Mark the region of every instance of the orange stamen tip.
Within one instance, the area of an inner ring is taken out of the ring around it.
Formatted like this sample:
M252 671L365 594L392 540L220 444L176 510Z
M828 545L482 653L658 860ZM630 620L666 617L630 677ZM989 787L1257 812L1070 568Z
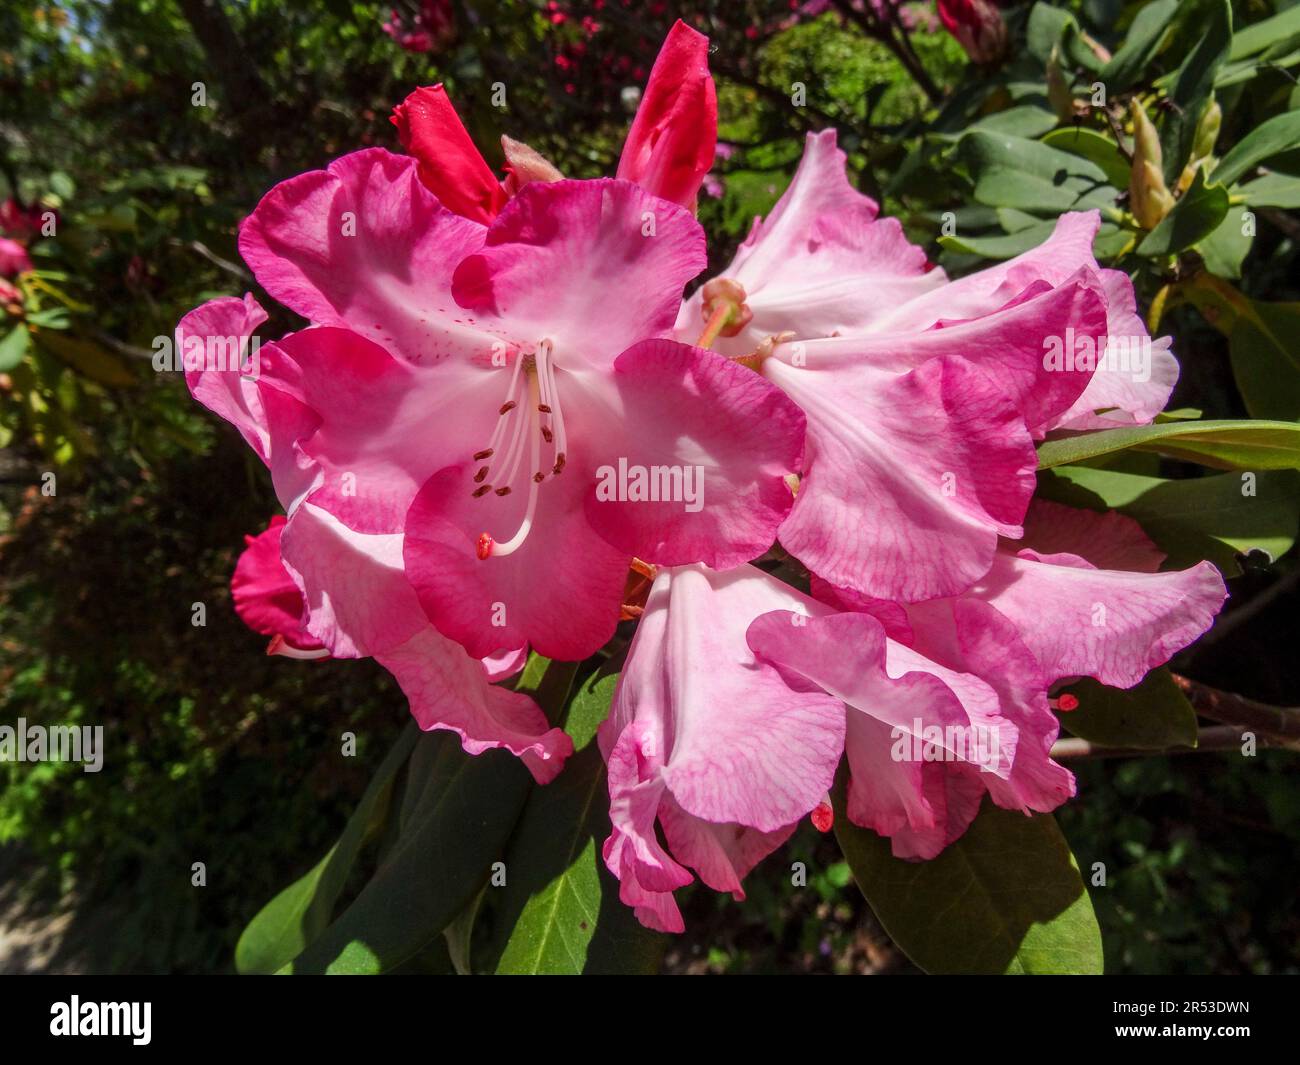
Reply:
M814 826L818 831L824 833L830 831L833 825L834 816L831 804L823 800L811 813L811 819Z
M1075 711L1079 705L1079 701L1077 697L1070 693L1063 693L1056 701L1058 710L1065 712Z
M487 560L491 555L494 545L494 540L490 534L484 532L479 536L476 546L476 555L479 560Z

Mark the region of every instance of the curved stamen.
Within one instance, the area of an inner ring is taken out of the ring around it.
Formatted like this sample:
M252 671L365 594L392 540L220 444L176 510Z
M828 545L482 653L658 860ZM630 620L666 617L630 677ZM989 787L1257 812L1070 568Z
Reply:
M555 376L553 354L553 343L547 338L539 347L539 375L545 378L543 403L547 405L553 433L553 441L549 436L546 442L554 444L554 459L551 471L553 475L558 475L564 467L567 444L560 398Z
M481 534L475 547L478 559L511 554L523 545L534 523L540 487L548 475L548 470L540 465L542 442L551 448L550 475L558 474L564 469L566 437L554 368L554 344L549 338L543 338L532 356L527 357L528 380L518 391L517 410L515 400L515 378L512 378L509 407L515 410L508 441L502 449L501 443L507 434L500 424L491 444L491 471L475 477L476 484L486 478L489 482L474 490L474 495L480 496L491 490L499 496L509 495L522 463L525 439L528 443L529 465L528 495L521 524L511 538L499 544L487 531Z

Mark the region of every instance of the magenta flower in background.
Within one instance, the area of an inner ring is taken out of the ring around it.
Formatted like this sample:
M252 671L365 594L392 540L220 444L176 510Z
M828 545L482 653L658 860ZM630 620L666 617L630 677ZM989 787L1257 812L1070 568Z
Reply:
M0 237L0 277L11 278L18 274L32 270L33 265L26 248L16 241L5 237Z
M973 62L984 64L996 62L1006 54L1008 46L1008 36L1006 24L998 7L994 0L937 0L938 15L944 27L961 45Z

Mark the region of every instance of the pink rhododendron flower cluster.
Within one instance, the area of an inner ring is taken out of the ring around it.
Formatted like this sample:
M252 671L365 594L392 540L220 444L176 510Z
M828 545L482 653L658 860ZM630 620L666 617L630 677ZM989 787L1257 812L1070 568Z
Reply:
M847 818L890 838L897 856L930 859L965 832L984 800L1027 813L1052 810L1075 791L1072 774L1052 761L1054 688L1073 677L1128 687L1208 628L1226 593L1212 565L1161 572L1162 556L1132 520L1033 500L1037 442L1053 431L1149 423L1165 404L1178 370L1167 343L1147 336L1127 276L1100 268L1091 253L1097 213L1064 215L1049 241L1017 258L953 281L851 185L833 131L812 135L791 186L720 274L681 298L706 265L705 236L691 209L715 155L716 111L705 38L678 23L656 63L614 178L569 181L533 149L505 137L508 174L500 180L474 146L441 87L416 90L393 116L408 156L368 148L273 187L240 229L240 249L264 290L310 325L252 349L266 313L252 296L214 300L184 317L176 332L194 397L234 425L266 465L286 514L250 543L234 575L236 609L280 654L375 658L395 676L422 728L454 730L469 753L502 747L520 757L541 784L555 778L574 747L529 698L493 683L519 669L529 648L554 659L585 660L615 635L630 565L654 576L599 743L608 766L611 829L603 857L643 924L681 931L674 891L694 880L743 898L743 876L813 811L824 827L836 768L848 761ZM603 491L612 471L679 471L699 496ZM1145 373L1104 359L1045 359L1060 338L1099 354L1118 336L1142 342ZM799 589L754 565L778 542L811 578ZM230 341L247 353L242 370L209 357Z

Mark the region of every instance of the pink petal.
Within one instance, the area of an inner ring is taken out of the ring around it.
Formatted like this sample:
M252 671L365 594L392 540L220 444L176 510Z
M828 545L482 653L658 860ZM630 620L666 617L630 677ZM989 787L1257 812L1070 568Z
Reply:
M473 756L500 747L520 757L540 785L555 779L573 750L572 742L562 730L549 727L545 715L529 697L490 684L483 664L470 657L463 648L426 625L407 641L376 656L376 660L392 673L409 700L412 713L424 731L443 729L456 732L465 751Z
M318 423L317 415L296 398L277 390L264 390L261 378L263 368L278 357L275 343L258 344L256 328L266 321L266 314L250 294L241 299L225 298L213 300L186 315L178 324L175 336L177 355L184 360L187 385L196 399L235 427L270 471L279 502L289 511L319 481L319 470L301 450L298 442L310 435Z
M486 354L490 342L468 325L448 294L452 272L464 257L481 246L486 229L442 206L417 178L416 160L369 148L337 159L325 170L307 172L274 186L240 227L239 250L265 289L282 304L320 325L345 325L410 363L433 363L460 349L454 338L459 332L479 341Z
M756 655L785 673L800 676L846 703L849 717L845 745L850 767L848 814L851 821L895 838L895 854L930 858L965 829L963 820L971 805L968 792L982 789L979 778L1009 778L1017 747L1016 729L1001 714L995 690L975 676L951 670L887 639L879 622L865 614L848 613L801 620L794 615L775 611L752 623L747 637ZM949 809L949 775L961 776L973 772L974 789L953 785L963 800Z
M717 116L715 89L708 67L708 38L678 20L673 24L655 62L621 156L616 177L638 183L654 195L692 208L701 183L713 162L716 140Z
M1026 551L1020 557L1000 552L986 577L971 589L970 595L984 600L1013 623L1048 678L1092 676L1107 684L1125 688L1137 684L1149 670L1163 663L1209 628L1227 593L1217 569L1207 561L1182 572L1138 573L1096 569L1078 556L1065 554L1037 557Z
M209 301L184 316L177 326L174 340L178 360L184 360L186 383L195 399L234 426L262 461L269 464L270 448L266 419L258 393L256 377L251 371L252 338L268 316L250 293L241 298L227 297Z
M308 631L340 658L376 656L411 639L428 624L402 568L402 537L398 535L368 535L352 531L327 512L306 502L291 514L281 540L284 563L304 593L309 614ZM510 645L504 640L493 651Z
M280 539L285 523L284 516L275 515L266 529L255 537L245 537L246 547L239 557L231 582L232 598L237 615L254 631L269 636L280 636L297 650L319 650L324 646L303 628L304 600L299 588L281 560Z
M453 466L434 473L417 495L406 518L405 567L429 619L446 635L462 643L474 656L483 657L503 648L529 644L541 655L567 661L581 661L605 643L616 629L630 555L611 547L592 530L582 506L591 486L571 470L539 487L533 531L514 554L478 559L478 538L487 531L503 541L521 524L527 492L473 498L469 466ZM573 449L580 453L584 442L579 438Z
M670 891L691 881L686 862L714 889L743 894L740 881L753 865L787 839L794 824L818 805L832 782L843 744L844 712L836 700L801 683L791 687L777 669L756 662L744 639L749 620L772 609L824 610L815 603L762 572L746 566L724 574L697 566L659 571L623 669L610 712L597 737L608 764L613 832L603 849L608 867L622 882L621 896L648 926L679 931L682 924ZM660 846L654 828L657 817L672 854Z
M788 344L763 363L763 372L797 402L808 416L806 471L790 515L779 532L783 546L829 582L881 599L912 601L959 593L988 571L999 535L1016 536L1033 488L1036 454L1020 414L985 373L958 357L938 356L899 378L851 357L851 341L808 341L804 368L786 362Z
M684 811L717 824L733 822L765 831L777 831L807 815L831 786L842 740L844 718L836 701L820 693L791 691L778 672L756 664L743 635L751 618L772 609L821 609L792 590L746 565L724 574L694 566L660 572L631 647L603 736L605 743L625 722L657 721L665 742L663 780Z
M1108 334L1111 344L1148 345L1149 366L1134 364L1127 370L1117 356L1113 366L1110 361L1101 364L1080 398L1054 421L1052 428L1091 429L1149 424L1165 407L1179 377L1179 365L1170 350L1171 339L1167 337L1151 340L1142 318L1138 315L1132 282L1123 271L1105 270L1100 272L1108 303Z
M420 179L442 204L458 214L479 223L489 224L506 202L506 193L481 155L461 122L443 87L439 85L417 88L396 108L390 121L397 127L402 146L418 160Z
M453 294L457 303L490 325L494 317L508 323L510 336L524 343L553 340L557 364L571 370L608 366L617 356L638 341L668 334L680 303L682 287L705 266L704 232L688 211L656 197L628 181L602 180L529 183L511 200L489 230L482 250L465 258L454 273Z
M1151 340L1137 311L1132 283L1124 272L1099 269L1091 247L1101 220L1097 211L1062 214L1050 239L1020 256L969 275L903 304L876 323L876 328L888 332L923 331L944 320L977 318L1002 306L1036 283L1060 285L1082 268L1099 275L1107 303L1107 334L1113 341L1142 343ZM1169 352L1167 339L1150 343L1150 378L1141 380L1126 368L1104 365L1094 373L1088 387L1069 410L1058 415L1049 427L1090 428L1149 423L1165 404L1179 373L1176 361ZM1102 408L1118 408L1098 417L1091 412Z
M997 804L1011 809L1046 812L1054 809L1075 793L1073 774L1050 759L1050 750L1059 733L1059 723L1049 707L1046 692L1055 679L1045 677L1042 668L1022 640L1018 628L988 604L970 597L912 605L908 610L917 638L917 651L954 670L976 675L996 690L1001 714L1017 728L1018 738L1010 776L1005 779L985 774L982 779Z
M372 533L399 533L417 490L434 472L449 463L467 458L478 443L487 439L500 399L501 382L488 368L452 360L430 366L407 364L350 329L323 327L292 334L263 351L261 382L264 397L271 388L293 398L315 414L314 430L300 441L302 453L320 466L323 478L309 499L355 530Z
M1052 286L1062 284L1082 267L1100 273L1092 252L1092 243L1100 224L1100 214L1094 211L1061 214L1050 239L1019 256L957 279L900 304L894 304L876 324L878 330L888 332L922 332L943 321L975 319L1003 307L1036 282L1046 282Z
M696 871L703 882L714 891L729 892L740 902L746 898L741 881L758 863L788 841L797 826L793 824L771 832L764 832L735 823L718 824L690 815L667 793L659 807L659 816L665 838L673 854Z
M1167 556L1149 539L1137 521L1116 511L1096 512L1068 506L1036 498L1030 505L1024 524L1025 535L1018 546L1033 551L1036 555L1075 554L1100 569L1156 573Z
M595 443L590 471L597 488L586 497L586 512L594 529L619 550L661 566L701 562L722 570L759 556L769 548L794 499L784 478L801 468L805 417L793 403L756 373L711 352L660 339L634 345L614 362L613 388L584 406L600 410L604 420L590 431Z
M715 349L726 355L748 354L767 336L791 330L801 339L856 334L871 329L892 308L944 283L942 270L930 270L923 250L909 243L895 219L877 220L878 206L851 186L845 172L845 155L837 146L834 130L808 135L803 158L788 188L766 219L757 223L724 275L742 284L754 319L738 336L718 339ZM699 289L682 307L675 334L679 340L693 341L703 329Z

